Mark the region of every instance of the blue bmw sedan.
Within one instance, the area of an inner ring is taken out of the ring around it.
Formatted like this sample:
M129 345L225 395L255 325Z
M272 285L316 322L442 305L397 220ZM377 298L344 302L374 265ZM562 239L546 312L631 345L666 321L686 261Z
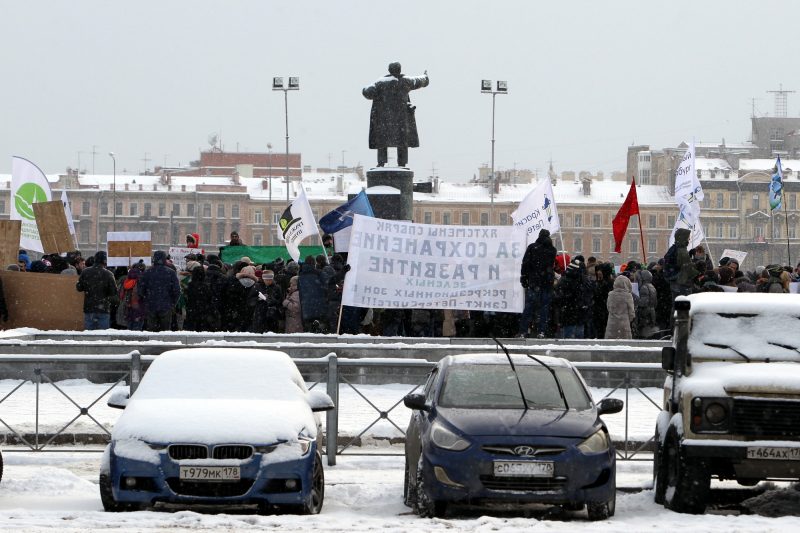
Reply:
M158 506L233 508L252 507L261 512L284 511L312 514L320 513L324 496L324 475L319 447L322 435L318 412L334 408L328 394L308 390L294 362L283 352L257 349L192 348L163 352L151 365L134 394L130 397L122 390L107 401L111 407L124 408L102 460L99 482L102 503L106 511L126 511Z
M412 412L406 439L405 502L421 516L442 516L451 505L514 510L543 504L576 511L586 508L590 520L601 520L613 516L615 508L615 451L601 415L619 412L624 407L621 400L606 399L595 405L580 374L569 361L558 358L517 354L508 356L501 354L448 355L433 369L421 393L412 393L403 399Z

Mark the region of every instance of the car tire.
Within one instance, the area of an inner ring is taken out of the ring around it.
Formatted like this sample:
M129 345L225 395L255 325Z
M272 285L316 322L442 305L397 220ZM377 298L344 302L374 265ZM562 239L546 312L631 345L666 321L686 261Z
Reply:
M443 517L447 511L447 503L442 501L434 500L427 491L424 475L423 457L421 455L417 467L415 489L415 497L412 504L414 512L418 515L423 518Z
M680 451L679 441L675 432L671 431L667 436L663 452L666 473L665 506L669 509L679 513L694 514L701 514L705 513L706 503L710 490L710 475L705 463L698 459L685 457Z
M0 480L2 480L3 470L3 462L2 455L0 452Z
M312 473L312 482L308 501L302 506L301 513L306 515L319 514L323 506L324 500L325 485L323 464L319 452L316 452L314 462Z
M403 496L404 500L404 505L408 507L413 507L416 496L416 479L411 477L410 466L408 462L408 457L405 461L404 484L404 492Z
M653 479L654 501L657 504L663 505L665 501L665 497L667 488L667 467L665 458L658 433L656 433L654 441L653 468Z
M615 494L610 501L599 503L587 503L587 513L589 521L594 521L605 520L615 515Z

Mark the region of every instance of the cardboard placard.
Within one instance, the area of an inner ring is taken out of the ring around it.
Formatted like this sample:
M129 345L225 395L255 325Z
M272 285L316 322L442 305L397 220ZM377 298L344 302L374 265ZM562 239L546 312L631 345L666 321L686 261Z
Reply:
M204 250L200 248L176 247L170 247L168 252L174 266L180 271L185 271L186 267L186 256L192 254L204 254Z
M141 260L147 265L151 264L152 258L152 244L150 232L108 232L107 237L107 253L108 255L107 266L121 266L128 267L139 262Z
M724 257L728 257L737 260L741 270L743 267L743 263L747 255L747 252L729 249L724 249L720 258Z
M26 327L48 330L60 330L81 331L84 327L83 305L85 296L76 290L77 276L46 273L18 272L2 270L0 276L2 280L3 290L9 314L9 322L0 322L0 328L7 329Z
M0 220L0 268L4 269L9 265L14 264L18 264L18 260L20 244L21 224L21 220Z
M52 200L54 201L32 203L35 219L44 254L60 253L65 253L76 249L73 237L70 233L63 202L60 200Z

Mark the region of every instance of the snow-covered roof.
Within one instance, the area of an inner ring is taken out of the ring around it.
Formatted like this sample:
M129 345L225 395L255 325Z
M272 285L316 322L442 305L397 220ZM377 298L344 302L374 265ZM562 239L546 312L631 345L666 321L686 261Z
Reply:
M763 171L771 173L775 165L776 161L773 157L772 159L741 159L739 162L739 167L741 172L752 171ZM800 170L800 160L781 160L783 170Z
M695 166L696 170L731 170L732 168L730 164L726 160L718 158L707 158L697 157L695 160Z

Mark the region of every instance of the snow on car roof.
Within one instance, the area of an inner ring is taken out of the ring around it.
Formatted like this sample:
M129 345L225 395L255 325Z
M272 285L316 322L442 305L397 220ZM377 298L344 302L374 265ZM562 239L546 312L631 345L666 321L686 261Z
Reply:
M450 355L446 358L447 364L508 364L508 359L504 353L471 353ZM569 366L569 362L562 358L534 354L536 358L550 366ZM510 353L511 357L514 364L538 364L536 361L521 353Z
M800 316L800 295L788 294L746 293L718 293L709 292L695 294L685 297L681 297L677 299L688 299L691 303L690 314L694 315L698 313L731 313L754 314L784 314L794 316Z

